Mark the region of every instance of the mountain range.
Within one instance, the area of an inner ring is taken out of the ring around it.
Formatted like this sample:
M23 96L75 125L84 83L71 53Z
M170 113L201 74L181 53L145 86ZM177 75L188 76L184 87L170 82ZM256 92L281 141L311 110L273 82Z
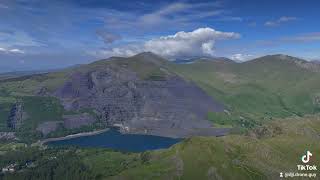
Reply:
M190 63L171 62L160 56L147 52L126 58L114 57L97 61L90 64L76 66L57 71L4 78L0 80L0 140L0 152L1 158L0 167L16 162L21 163L23 171L2 176L9 179L48 177L54 171L55 177L67 174L70 179L233 179L275 179L279 177L279 172L289 172L294 171L307 147L310 152L318 152L319 148L320 74L319 64L286 55L270 55L257 58L240 64L225 58L211 59L205 58L195 59ZM75 133L103 129L110 126L118 126L122 133L143 134L183 138L183 141L168 149L138 153L125 153L102 149L88 148L38 148L34 142L45 138L66 136ZM311 163L317 164L319 160L315 157Z
M174 63L150 52L146 52L128 58L116 57L97 61L91 64L75 66L59 71L18 77L1 80L0 85L1 94L0 115L0 130L5 131L16 131L20 128L19 133L40 137L55 136L76 131L86 127L118 126L123 133L147 134L171 137L188 137L197 135L206 136L218 136L225 135L233 131L241 131L261 125L275 118L281 118L311 114L319 112L320 98L320 86L317 82L320 76L319 71L319 65L294 57L283 55L269 55L241 63L236 63L226 58L217 58L213 59L203 58L195 60L190 64ZM37 112L41 109L41 113Z

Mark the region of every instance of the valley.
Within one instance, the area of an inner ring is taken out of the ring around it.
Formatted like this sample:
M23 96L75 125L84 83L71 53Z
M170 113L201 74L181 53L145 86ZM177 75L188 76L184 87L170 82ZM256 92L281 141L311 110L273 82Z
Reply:
M309 62L289 56L281 55L266 56L242 63L238 63L225 59L199 59L187 64L170 62L159 56L152 53L143 53L127 58L112 57L112 58L55 72L17 77L0 80L0 126L1 136L0 154L1 158L0 167L14 167L14 173L2 173L0 177L6 179L19 179L27 177L32 179L63 178L62 174L68 173L68 179L201 179L233 179L233 175L237 174L238 179L273 179L279 176L280 172L295 171L305 148L313 152L319 152L319 100L320 86L318 82L320 75L316 65L310 68ZM80 137L59 142L70 146L60 147L40 144L34 142L58 138L78 133L90 134L111 127L118 127L120 132L111 132L109 145L90 145L108 139L107 132L89 137ZM169 144L169 138L179 138L180 140ZM160 136L158 142L149 135ZM320 160L316 159L312 162L318 164ZM143 139L134 140L135 136ZM136 150L142 147L147 149Z
M108 126L120 126L122 132L127 133L156 135L170 137L187 137L197 135L214 135L219 136L229 132L241 132L261 125L275 118L283 118L317 113L320 109L318 100L320 85L316 83L320 76L317 70L300 65L308 62L297 58L283 55L267 56L243 63L236 63L230 60L196 60L190 64L177 64L171 63L161 57L151 53L143 53L129 58L112 58L51 73L18 77L1 81L0 127L3 132L15 131L26 139L35 140L47 137L53 137L62 136L74 133L104 128Z
M222 137L195 137L189 138L175 145L168 149L138 153L126 153L98 148L54 148L28 147L27 145L19 143L5 143L0 145L0 155L2 158L0 162L1 167L15 163L15 169L16 173L12 173L1 175L3 179L20 179L24 178L39 179L51 178L64 179L154 179L192 179L196 178L205 179L234 179L235 173L238 179L273 179L278 178L280 172L293 172L297 171L297 164L301 163L300 157L304 153L306 146L311 152L315 153L319 151L319 140L320 122L319 115L281 119L267 123L261 127L253 129L244 135L230 135ZM311 163L314 164L319 164L319 158L314 158Z
M320 179L320 45L319 0L298 1L286 0L267 0L263 1L249 0L109 0L0 0L0 180L281 180L288 179L299 180Z

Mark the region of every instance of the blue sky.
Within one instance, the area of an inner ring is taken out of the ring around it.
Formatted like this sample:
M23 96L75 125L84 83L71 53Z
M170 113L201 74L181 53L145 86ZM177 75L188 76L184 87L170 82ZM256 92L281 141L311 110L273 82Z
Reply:
M204 1L194 0L164 1L142 0L138 1L128 0L0 0L0 71L43 69L59 68L75 64L84 63L112 56L129 56L144 51L152 51L170 59L200 56L223 56L242 61L262 55L282 53L309 59L320 59L320 14L319 9L320 1L316 0L299 1L291 0L271 0L267 1L247 0L234 0Z

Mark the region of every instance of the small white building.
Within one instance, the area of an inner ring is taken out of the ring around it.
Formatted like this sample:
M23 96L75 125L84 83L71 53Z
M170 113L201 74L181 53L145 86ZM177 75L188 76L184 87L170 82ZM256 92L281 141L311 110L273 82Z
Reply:
M15 168L16 164L11 164L3 168L2 169L3 174L4 173L10 172L12 172L10 173L15 172Z

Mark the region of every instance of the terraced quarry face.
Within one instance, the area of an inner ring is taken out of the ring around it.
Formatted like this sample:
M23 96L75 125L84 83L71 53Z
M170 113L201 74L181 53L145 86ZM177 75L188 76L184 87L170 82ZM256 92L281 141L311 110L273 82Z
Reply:
M144 53L130 58L118 58L100 61L72 69L68 69L61 72L5 80L1 83L3 91L11 91L12 102L16 106L15 101L19 100L19 111L24 112L19 115L15 109L11 110L15 120L18 115L19 126L10 129L17 130L24 128L22 132L33 132L35 137L48 136L61 128L70 129L80 129L81 125L86 126L120 126L122 131L128 133L149 134L170 137L187 137L195 135L225 135L229 129L218 129L212 128L212 122L207 120L207 112L223 112L225 109L224 105L208 95L195 84L180 77L168 68L166 60L151 53ZM15 124L17 121L7 120ZM39 114L34 112L41 110ZM2 122L6 121L5 116Z

